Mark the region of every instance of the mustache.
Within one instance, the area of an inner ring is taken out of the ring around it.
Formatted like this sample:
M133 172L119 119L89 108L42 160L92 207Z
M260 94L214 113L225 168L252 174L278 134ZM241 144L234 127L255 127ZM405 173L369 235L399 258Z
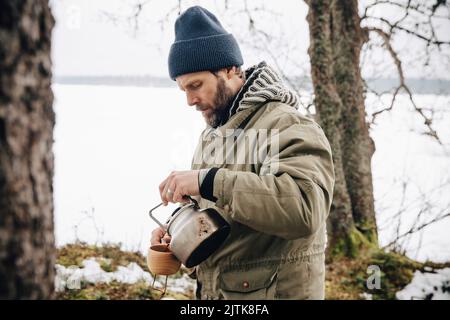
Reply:
M204 111L210 108L206 107L203 107L199 105L196 105L196 110L199 111Z

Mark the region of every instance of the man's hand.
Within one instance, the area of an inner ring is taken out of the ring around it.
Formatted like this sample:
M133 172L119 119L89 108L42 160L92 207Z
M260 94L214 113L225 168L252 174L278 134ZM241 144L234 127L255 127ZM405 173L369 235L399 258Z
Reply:
M151 238L151 245L161 244L164 240L165 243L170 243L171 239L171 238L162 228L158 227L152 231Z
M200 194L199 190L198 177L199 170L190 170L188 171L174 171L159 185L159 189L162 202L166 205L170 202L174 203L179 202L186 202L189 200L183 197L187 195L192 196L196 196Z

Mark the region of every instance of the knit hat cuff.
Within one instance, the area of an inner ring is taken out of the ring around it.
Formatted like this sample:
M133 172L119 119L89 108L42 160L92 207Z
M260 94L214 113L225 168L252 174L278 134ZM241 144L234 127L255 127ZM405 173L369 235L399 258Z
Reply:
M173 80L180 75L195 72L210 70L215 70L232 66L241 66L244 62L237 42L232 34L223 34L193 39L177 41L172 44L169 55L169 72L170 76Z

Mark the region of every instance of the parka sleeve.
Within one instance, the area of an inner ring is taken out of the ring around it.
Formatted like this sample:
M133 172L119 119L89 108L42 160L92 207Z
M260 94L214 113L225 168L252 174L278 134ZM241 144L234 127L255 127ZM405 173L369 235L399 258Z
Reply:
M334 170L330 146L320 126L311 120L305 123L297 122L279 130L278 148L279 152L276 156L272 155L264 161L259 174L253 172L235 171L222 168L217 170L214 176L212 192L218 207L227 209L223 213L233 220L248 226L254 230L288 239L296 239L314 234L325 222L330 210L334 185Z

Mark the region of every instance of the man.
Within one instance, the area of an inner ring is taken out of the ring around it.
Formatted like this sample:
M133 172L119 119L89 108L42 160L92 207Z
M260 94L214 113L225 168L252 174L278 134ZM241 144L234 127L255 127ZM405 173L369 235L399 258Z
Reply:
M175 26L176 37L169 54L169 72L171 77L186 94L188 105L200 110L208 126L201 136L192 165L192 170L172 172L159 186L162 202L185 202L185 194L196 198L201 208L214 208L231 224L231 233L221 247L194 269L197 280L197 299L324 299L324 254L326 242L326 220L331 206L334 183L334 171L329 143L319 125L297 112L298 96L282 84L279 76L264 61L242 73L240 68L243 62L239 47L233 36L225 31L215 16L204 8L195 5L178 17ZM239 137L239 129L260 133L272 132L265 141L268 152L259 161L237 161L227 153L245 145L245 160L255 151ZM158 228L152 232L152 244L159 243L164 236L164 231ZM224 142L231 132L238 132L234 139ZM230 141L233 148L225 150Z

